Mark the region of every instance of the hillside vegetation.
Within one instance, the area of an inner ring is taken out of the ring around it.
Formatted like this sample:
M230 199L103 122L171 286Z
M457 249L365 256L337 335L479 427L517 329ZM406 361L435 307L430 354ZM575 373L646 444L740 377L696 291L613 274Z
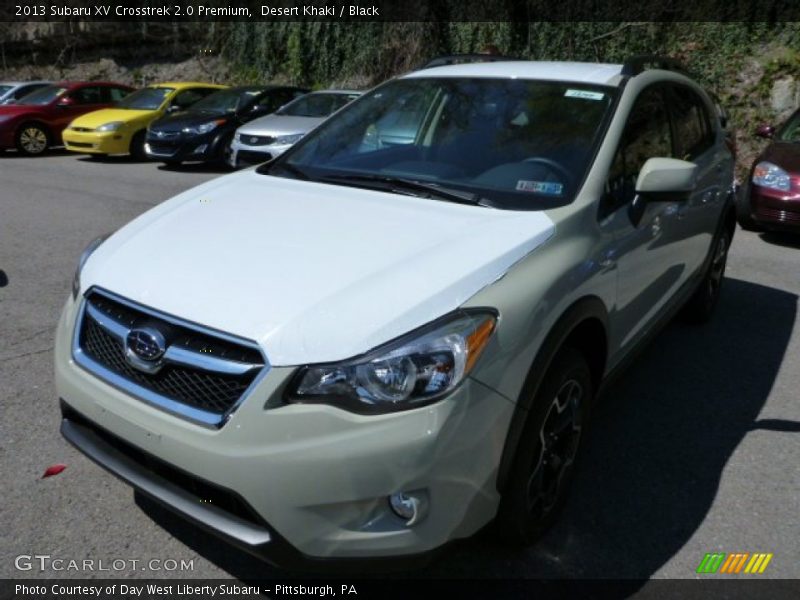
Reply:
M741 163L748 166L759 144L750 134L758 123L780 121L800 104L800 23L665 23L639 22L521 23L509 22L477 23L417 22L409 23L247 22L173 25L138 23L89 23L0 24L0 63L3 78L14 75L59 77L84 76L117 78L139 84L171 76L170 64L177 78L199 77L235 83L281 80L318 87L339 86L365 88L418 66L430 57L441 54L477 52L491 43L504 54L532 59L619 62L634 54L665 54L681 59L700 81L716 93L730 112L739 144Z

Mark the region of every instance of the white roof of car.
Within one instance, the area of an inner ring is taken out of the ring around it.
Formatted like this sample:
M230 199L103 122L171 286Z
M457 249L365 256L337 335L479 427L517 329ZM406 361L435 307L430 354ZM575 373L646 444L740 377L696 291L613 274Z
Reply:
M471 77L531 79L615 85L622 72L622 65L618 64L566 62L526 61L497 61L495 62L476 62L429 68L409 73L403 77Z

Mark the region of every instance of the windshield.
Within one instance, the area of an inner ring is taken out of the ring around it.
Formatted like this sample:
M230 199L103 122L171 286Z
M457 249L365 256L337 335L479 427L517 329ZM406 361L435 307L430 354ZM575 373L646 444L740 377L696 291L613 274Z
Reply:
M311 133L292 150L260 171L281 176L306 178L366 187L365 181L409 180L471 193L500 208L539 209L565 204L573 199L592 160L609 115L614 92L611 88L571 83L513 79L411 78L393 81L374 90Z
M328 116L358 96L356 94L312 93L303 96L283 107L275 114L290 116L323 118Z
M233 112L251 102L255 97L261 93L261 90L223 90L214 93L197 102L189 108L190 111Z
M115 105L116 108L138 110L155 110L159 108L166 98L173 91L173 88L151 88L147 87L136 91L128 95Z
M51 85L37 90L25 96L16 103L24 105L47 105L59 97L67 91L67 88L54 85Z
M782 128L777 137L778 141L791 142L800 142L800 111L797 111L786 123Z

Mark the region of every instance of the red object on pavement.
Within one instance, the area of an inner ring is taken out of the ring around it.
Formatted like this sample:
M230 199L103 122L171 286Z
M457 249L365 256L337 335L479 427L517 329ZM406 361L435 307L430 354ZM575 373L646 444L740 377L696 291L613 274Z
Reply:
M60 473L66 469L66 464L54 464L47 468L43 474L42 478L46 478Z

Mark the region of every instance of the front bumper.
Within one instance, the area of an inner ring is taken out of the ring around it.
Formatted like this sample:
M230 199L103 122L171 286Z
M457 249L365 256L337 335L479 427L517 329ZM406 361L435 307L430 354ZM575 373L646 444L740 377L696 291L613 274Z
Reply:
M792 190L785 192L773 190L750 184L746 196L746 208L750 213L750 217L763 228L773 230L800 232L800 180L793 182Z
M239 168L256 165L270 160L282 154L294 144L275 144L255 146L246 145L240 142L234 141L231 145L230 151L225 161L233 168Z
M500 498L494 482L514 404L477 382L468 379L453 395L438 403L415 410L378 416L357 415L325 405L284 405L272 409L294 369L274 367L221 429L214 430L196 425L147 404L95 378L73 362L70 343L77 305L69 300L58 327L55 353L56 389L67 405L64 433L79 448L108 469L181 514L246 549L283 565L287 556L311 561L335 558L391 558L428 553L450 541L472 535L493 518ZM186 491L164 490L157 471L141 463L131 477L111 452L98 450L98 431L119 439L136 453L156 458L167 467L238 497L255 518L242 523L242 514ZM395 492L425 490L429 501L428 515L410 528L392 513L386 497Z
M0 149L10 149L15 147L15 132L13 128L8 126L0 127Z
M220 159L220 153L214 133L205 135L188 138L182 134L179 138L166 140L148 134L145 143L145 152L151 160L172 161L196 161L205 162Z
M65 129L62 135L64 145L67 150L80 153L99 154L128 154L130 150L131 137L128 133L118 131L112 132L81 132L70 129Z

